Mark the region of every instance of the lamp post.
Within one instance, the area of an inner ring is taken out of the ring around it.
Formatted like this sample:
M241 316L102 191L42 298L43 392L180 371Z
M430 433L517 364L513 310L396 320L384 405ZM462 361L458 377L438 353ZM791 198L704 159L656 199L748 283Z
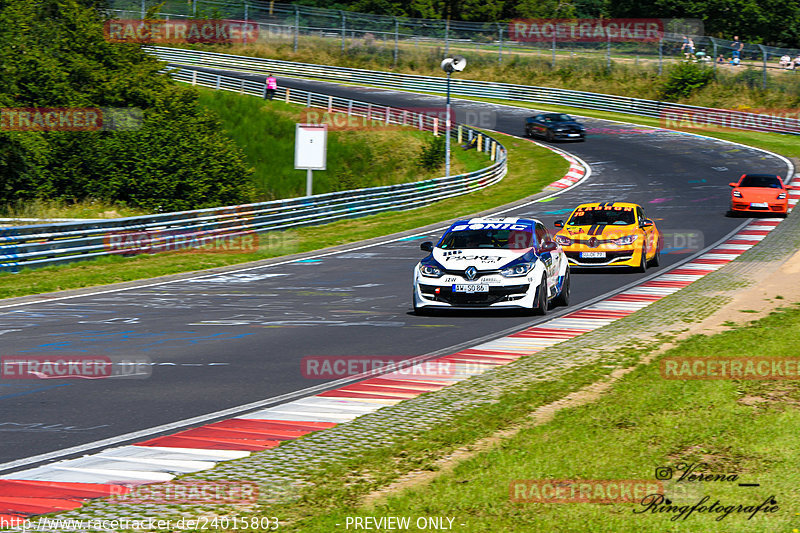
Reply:
M466 67L466 59L461 56L455 56L451 58L446 58L441 62L441 67L447 75L446 98L445 138L446 143L445 150L445 177L450 177L450 160L451 156L450 149L451 123L450 84L452 72L461 72Z

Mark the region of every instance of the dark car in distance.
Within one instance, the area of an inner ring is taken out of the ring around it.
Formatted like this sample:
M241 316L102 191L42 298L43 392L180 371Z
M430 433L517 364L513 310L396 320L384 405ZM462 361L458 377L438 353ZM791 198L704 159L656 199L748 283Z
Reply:
M585 129L583 125L567 114L559 113L545 113L526 118L525 130L526 136L530 137L537 136L545 138L549 142L557 140L566 140L585 141Z

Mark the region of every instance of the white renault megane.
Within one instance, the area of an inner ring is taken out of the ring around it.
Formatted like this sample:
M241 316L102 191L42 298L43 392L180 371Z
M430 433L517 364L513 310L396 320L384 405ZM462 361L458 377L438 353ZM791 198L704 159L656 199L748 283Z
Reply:
M549 305L569 305L570 276L567 258L540 220L512 218L475 218L454 223L435 245L431 242L422 243L420 249L430 253L415 266L413 305L416 313L439 309L510 308L541 315L546 314Z

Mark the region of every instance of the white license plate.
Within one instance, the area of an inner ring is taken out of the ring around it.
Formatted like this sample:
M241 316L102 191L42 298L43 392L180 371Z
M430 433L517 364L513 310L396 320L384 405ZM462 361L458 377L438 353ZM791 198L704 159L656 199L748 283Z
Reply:
M580 255L581 258L605 258L606 256L606 252L581 252Z
M452 292L461 293L489 293L489 286L485 284L454 284L452 287Z
M768 207L768 203L764 202L762 203L751 203L750 206L756 208L764 208Z
M580 134L571 133L569 134L568 135L568 136L573 137L578 137L579 135Z

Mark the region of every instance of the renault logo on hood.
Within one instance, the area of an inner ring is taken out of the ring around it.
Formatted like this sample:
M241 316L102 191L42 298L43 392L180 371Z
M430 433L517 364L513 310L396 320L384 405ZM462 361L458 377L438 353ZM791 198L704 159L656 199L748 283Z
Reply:
M465 269L465 275L469 281L474 280L477 274L477 269L473 266L471 266Z

